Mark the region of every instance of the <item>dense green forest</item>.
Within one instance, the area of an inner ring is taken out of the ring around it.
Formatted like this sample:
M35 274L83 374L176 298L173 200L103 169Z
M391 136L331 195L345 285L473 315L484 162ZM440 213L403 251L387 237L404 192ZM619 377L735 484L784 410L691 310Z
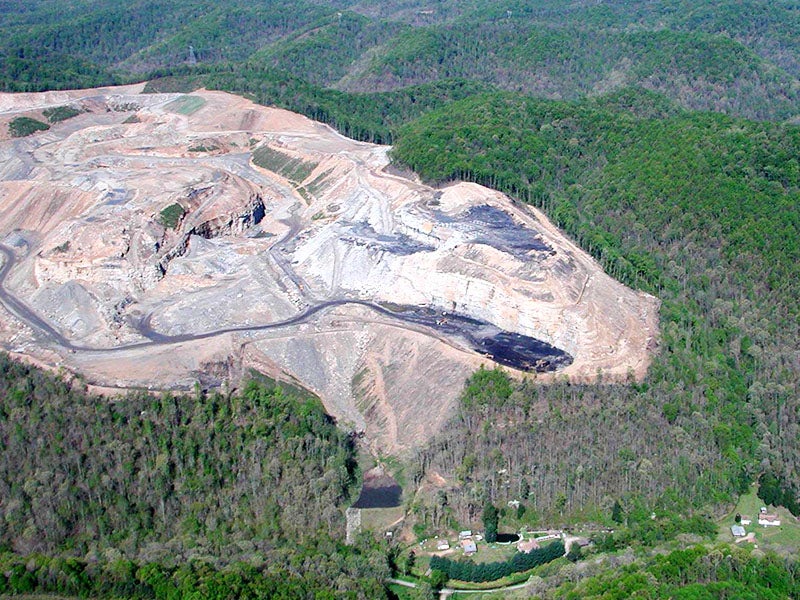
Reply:
M557 525L581 520L624 528L596 544L609 552L709 532L709 521L758 479L764 501L800 511L800 363L797 350L800 318L800 7L792 0L727 2L528 1L308 0L299 3L135 0L123 6L103 0L49 1L0 0L0 90L15 91L74 88L154 79L148 91L189 91L201 86L246 94L257 102L302 112L360 140L394 144L393 159L438 186L460 178L480 182L540 208L617 278L662 300L660 347L645 381L541 384L534 379L514 381L500 371L482 369L468 381L452 422L406 466L412 486L440 474L449 482L434 493L417 495L407 508L423 532L477 523L487 501L501 506L503 523ZM111 401L91 397L72 384L0 357L0 577L0 590L146 598L225 597L224 588L239 597L342 597L382 598L393 552L373 543L343 547L344 508L356 491L355 449L310 396L269 383L251 383L238 394L157 397L139 393ZM688 550L595 567L569 563L540 591L550 597L778 598L798 596L797 563L723 547ZM20 135L48 125L20 121L13 130ZM505 508L509 499L522 502L513 515Z
M721 2L711 9L701 0L674 2L560 2L552 0L491 2L487 0L420 2L396 0L388 2L303 0L290 5L272 0L256 3L233 0L222 6L209 0L138 0L122 5L102 0L84 0L65 6L45 1L25 2L7 0L0 20L0 89L22 91L107 84L148 78L153 71L234 65L252 70L279 69L315 85L351 92L384 91L460 77L552 99L577 99L635 85L665 94L687 108L718 111L758 119L788 119L800 113L800 43L800 11L795 2Z
M794 598L800 591L800 576L797 563L792 559L783 559L771 554L758 558L739 548L722 547L710 548L699 546L662 555L656 555L611 569L606 569L592 575L590 565L578 582L566 582L546 596L550 598L572 600L645 598L656 599L709 600L719 598L735 598L739 600L760 600ZM575 578L577 569L566 575Z
M251 382L240 393L185 396L134 394L109 402L82 392L81 388L0 356L0 496L0 542L23 553L96 552L113 548L117 555L144 560L207 555L232 560L267 554L289 542L300 545L317 536L340 538L344 531L342 507L350 502L356 481L353 443L324 412L318 399L276 386Z

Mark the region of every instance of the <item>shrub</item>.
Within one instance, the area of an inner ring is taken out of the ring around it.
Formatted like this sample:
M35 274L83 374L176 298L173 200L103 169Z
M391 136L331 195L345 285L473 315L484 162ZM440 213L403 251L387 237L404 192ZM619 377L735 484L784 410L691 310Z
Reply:
M160 213L160 222L165 228L172 229L176 228L185 213L184 209L179 203L175 203L163 209Z
M18 117L9 122L9 132L12 137L24 137L40 131L44 131L50 128L47 124L32 118L26 117Z
M47 118L50 123L55 123L72 118L82 113L84 111L71 106L60 106L43 110L43 115Z

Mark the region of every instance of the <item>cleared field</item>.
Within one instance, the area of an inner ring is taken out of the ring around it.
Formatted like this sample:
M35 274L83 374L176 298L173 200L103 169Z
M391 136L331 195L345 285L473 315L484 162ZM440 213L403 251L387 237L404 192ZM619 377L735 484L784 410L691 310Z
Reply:
M729 542L733 540L730 528L734 523L734 518L737 513L752 520L751 525L744 526L747 533L755 533L755 544L766 549L770 549L783 554L796 554L800 549L800 523L788 510L782 507L767 506L768 512L778 515L781 521L781 525L777 527L771 526L766 527L757 524L757 518L760 508L765 505L757 495L757 484L753 484L747 494L741 496L734 510L720 521L719 540ZM744 545L749 542L740 542Z
M187 116L192 114L201 108L206 104L206 100L202 97L191 95L186 95L178 98L165 106L166 110Z
M387 530L394 524L403 518L405 509L401 506L388 508L376 508L362 509L362 527L365 529L379 532L383 530Z

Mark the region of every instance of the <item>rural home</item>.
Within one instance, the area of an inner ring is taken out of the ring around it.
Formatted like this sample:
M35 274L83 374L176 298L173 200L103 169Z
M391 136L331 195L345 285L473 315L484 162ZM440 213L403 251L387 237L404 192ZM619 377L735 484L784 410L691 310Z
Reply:
M768 513L766 507L762 507L759 514L758 519L758 524L766 527L769 526L780 526L781 522L777 515Z

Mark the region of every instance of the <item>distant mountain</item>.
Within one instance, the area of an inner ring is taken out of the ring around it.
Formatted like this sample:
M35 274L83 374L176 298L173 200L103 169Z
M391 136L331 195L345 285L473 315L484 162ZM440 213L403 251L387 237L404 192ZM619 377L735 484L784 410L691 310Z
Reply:
M710 7L699 0L679 2L501 2L329 2L306 0L289 5L272 0L255 4L237 0L220 5L209 0L139 1L124 5L103 0L76 2L66 7L43 1L3 3L0 85L5 90L37 90L143 79L154 70L172 70L191 65L204 69L223 64L238 64L284 70L315 85L355 92L394 89L456 77L475 79L507 89L555 99L572 99L599 94L632 85L664 93L687 108L717 111L757 119L788 119L800 115L800 8L793 2L727 2Z

